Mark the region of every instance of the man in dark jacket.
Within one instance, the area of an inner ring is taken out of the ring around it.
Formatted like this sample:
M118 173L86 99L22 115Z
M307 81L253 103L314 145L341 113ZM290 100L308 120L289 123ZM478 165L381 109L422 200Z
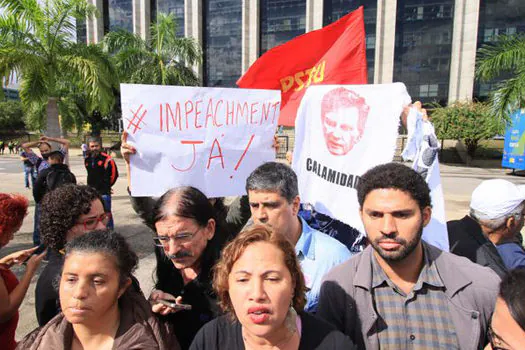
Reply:
M450 246L450 252L465 257L478 264L489 267L503 278L507 272L507 268L496 246L512 242L523 226L523 211L525 196L517 186L508 181L499 179L485 180L473 191L470 206L470 214L460 220L450 221L447 224Z
M118 170L116 164L109 154L102 152L102 141L98 138L90 138L88 141L88 151L87 156L85 159L85 165L87 172L87 179L88 185L96 189L101 195L104 201L104 205L107 211L111 213L111 188L115 183L118 177ZM113 216L106 227L113 228L114 226Z
M45 194L64 184L71 183L76 185L76 178L72 172L69 169L68 165L63 164L64 156L62 152L58 151L54 151L49 153L47 162L49 163L49 167L39 172L36 182L33 187L33 195L36 203L40 203Z

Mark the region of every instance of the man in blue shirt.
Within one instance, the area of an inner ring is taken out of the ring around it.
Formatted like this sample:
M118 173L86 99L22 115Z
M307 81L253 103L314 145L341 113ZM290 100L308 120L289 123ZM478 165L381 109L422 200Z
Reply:
M255 223L268 225L276 232L286 237L294 246L304 274L306 285L308 289L305 311L316 313L322 278L331 268L345 261L351 257L349 250L341 243L335 239L312 228L298 215L300 204L300 198L298 192L297 176L289 166L276 162L269 162L260 166L251 173L247 180L246 185L252 218Z

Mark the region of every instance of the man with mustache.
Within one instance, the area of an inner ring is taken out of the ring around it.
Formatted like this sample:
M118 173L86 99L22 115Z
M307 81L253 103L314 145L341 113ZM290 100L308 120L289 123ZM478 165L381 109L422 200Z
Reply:
M39 141L27 142L22 144L21 146L23 150L20 155L29 162L34 165L36 172L36 177L38 177L38 173L45 169L51 167L47 160L50 153L51 153L52 149L50 142L55 142L61 145L58 150L63 154L66 164L68 164L68 151L70 143L67 139L47 137L48 136L42 136ZM39 221L40 215L40 205L36 203L34 217L34 221L33 244L36 246L40 245ZM41 156L39 156L32 151L32 147L38 147Z
M106 153L102 151L102 141L100 138L92 137L88 140L88 151L84 160L87 173L87 181L88 185L96 189L102 197L106 210L111 213L111 188L115 183L119 174L115 161ZM106 227L113 229L114 225L113 216L111 214L111 219Z
M415 171L399 163L389 163L374 167L363 175L357 189L360 213L370 244L363 252L331 270L325 277L321 290L318 315L331 323L351 338L358 348L375 349L441 348L452 349L480 349L486 344L487 330L498 292L499 277L490 269L473 263L467 259L443 251L421 240L423 228L430 222L432 213L429 187L423 178Z
M350 258L351 254L345 246L337 240L310 227L302 217L298 215L300 203L296 173L287 165L276 162L267 162L255 169L247 179L246 186L253 222L259 224L265 224L288 239L294 246L305 277L305 284L308 289L305 311L316 313L322 278L331 268Z

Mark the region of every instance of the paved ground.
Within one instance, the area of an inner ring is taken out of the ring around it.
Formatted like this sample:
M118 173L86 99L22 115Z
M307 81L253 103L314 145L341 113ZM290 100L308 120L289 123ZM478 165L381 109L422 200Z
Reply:
M139 268L136 274L145 294L149 294L153 284L152 276L155 268L155 262L149 229L141 224L140 220L131 208L126 189L126 175L123 160L119 159L117 162L120 174L119 179L114 187L113 204L113 213L117 230L124 235L141 258ZM471 192L483 180L493 178L504 178L520 184L525 184L525 177L507 175L510 171L499 168L499 162L486 162L482 163L474 163L479 167L468 168L464 166L441 164L442 180L446 203L447 220L462 218L467 212ZM31 191L24 188L22 164L16 155L0 155L0 192L19 192L32 199ZM18 340L37 326L34 308L34 292L36 276L20 309L20 319L17 331ZM1 250L0 256L4 256L11 252L31 247L32 238L34 203L31 202L30 213L26 218L22 227L10 244ZM72 150L70 162L71 168L77 177L78 183L86 183L86 174L83 164L80 150ZM15 268L15 273L20 276L23 272L23 268Z

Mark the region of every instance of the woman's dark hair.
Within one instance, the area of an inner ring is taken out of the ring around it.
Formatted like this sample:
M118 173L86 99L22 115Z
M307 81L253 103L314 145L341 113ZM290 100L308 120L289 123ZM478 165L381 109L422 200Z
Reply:
M68 243L65 248L65 260L73 253L77 252L88 253L100 253L115 258L116 265L119 271L120 280L120 284L124 285L129 278L132 278L132 272L136 269L139 260L137 255L131 248L125 238L121 235L111 230L95 230L87 233L74 239Z
M518 268L508 272L501 282L500 287L499 297L501 297L507 306L512 317L517 322L521 329L525 331L525 268Z
M49 247L56 250L62 250L66 243L66 234L77 222L80 216L89 213L93 201L99 199L104 206L104 203L99 193L94 188L83 185L67 184L61 186L45 195L41 203L40 212L40 221L39 225L42 241Z
M208 241L207 245L202 254L201 261L201 277L211 279L211 269L220 254L220 251L225 242L226 235L222 232L223 228L220 221L218 221L213 207L206 196L202 192L196 188L187 186L171 189L159 198L154 208L150 227L155 231L155 223L170 216L177 216L192 219L201 227L205 227L210 219L214 219L216 223L214 237ZM156 288L169 293L177 293L184 287L182 276L178 270L174 267L172 262L167 258L162 248L155 247L155 254L157 259L156 280Z

